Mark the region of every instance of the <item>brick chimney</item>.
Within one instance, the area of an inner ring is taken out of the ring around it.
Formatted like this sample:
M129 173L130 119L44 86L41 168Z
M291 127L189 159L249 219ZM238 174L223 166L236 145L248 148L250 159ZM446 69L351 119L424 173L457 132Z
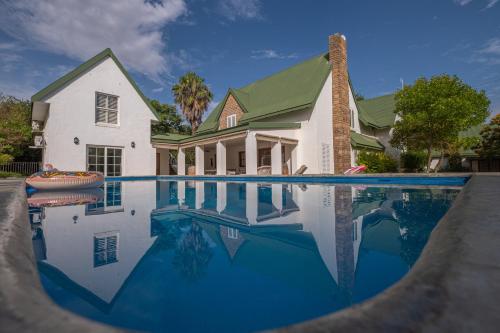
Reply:
M334 173L341 174L351 167L350 119L349 94L349 86L347 66L347 48L345 36L338 33L329 37L329 60L332 67L332 89L333 139Z

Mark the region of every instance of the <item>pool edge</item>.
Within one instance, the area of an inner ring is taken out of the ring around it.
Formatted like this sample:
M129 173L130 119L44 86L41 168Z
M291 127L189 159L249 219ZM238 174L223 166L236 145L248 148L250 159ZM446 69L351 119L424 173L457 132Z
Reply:
M496 331L500 323L500 314L495 311L500 303L500 286L495 282L500 281L500 253L495 253L500 233L500 205L495 205L495 198L500 197L500 177L485 175L473 175L464 187L450 209L432 232L428 242L412 270L396 284L372 299L344 310L317 319L275 330L281 332L314 332L347 331L351 332L422 331L474 331L479 329L483 332ZM103 324L94 322L66 311L54 304L45 293L40 284L31 244L31 233L28 221L26 196L23 180L0 181L0 198L4 203L0 208L0 295L0 325L5 332L30 331L116 332L123 331Z

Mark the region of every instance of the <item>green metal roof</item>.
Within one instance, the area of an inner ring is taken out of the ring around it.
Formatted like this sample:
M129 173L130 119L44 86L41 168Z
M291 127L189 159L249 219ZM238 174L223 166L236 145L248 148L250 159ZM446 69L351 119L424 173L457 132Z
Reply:
M360 150L366 149L371 150L383 151L386 148L375 138L358 133L357 132L351 131L351 144L353 148Z
M365 125L377 128L385 128L392 127L394 124L396 115L395 112L396 107L395 104L395 95L391 94L370 99L359 101L356 103L358 107L360 121Z
M238 89L229 89L223 101L217 106L200 126L198 130L199 133L218 130L218 120L223 107L227 99L230 94L234 97L244 112L243 116L240 120L241 124L266 118L272 116L297 110L313 107L316 100L330 72L330 66L327 54L322 54L287 69Z
M160 134L152 136L151 139L153 143L168 143L175 144L188 143L194 141L205 139L221 135L234 133L247 130L276 129L297 129L301 127L301 123L288 122L250 122L245 124L229 128L224 129L214 132L207 132L197 133L193 136L189 135L173 134Z
M135 82L123 66L116 57L110 48L108 48L91 58L60 78L50 84L32 96L32 102L40 101L49 95L60 89L94 67L95 66L110 56L122 72L139 95L158 120L159 116L156 111L149 102L148 98L144 95Z

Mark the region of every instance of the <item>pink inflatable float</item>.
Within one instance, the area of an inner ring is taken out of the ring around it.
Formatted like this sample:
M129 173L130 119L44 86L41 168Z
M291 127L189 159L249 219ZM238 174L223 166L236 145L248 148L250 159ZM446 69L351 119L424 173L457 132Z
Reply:
M93 204L103 199L104 195L102 189L96 189L90 189L82 190L77 192L67 191L61 191L39 192L33 194L27 199L29 207L53 207L73 205Z
M29 176L26 180L27 184L38 190L62 190L81 189L97 187L101 186L104 181L104 175L98 172L84 172L76 171L78 172L66 171L50 170L48 171L42 171Z

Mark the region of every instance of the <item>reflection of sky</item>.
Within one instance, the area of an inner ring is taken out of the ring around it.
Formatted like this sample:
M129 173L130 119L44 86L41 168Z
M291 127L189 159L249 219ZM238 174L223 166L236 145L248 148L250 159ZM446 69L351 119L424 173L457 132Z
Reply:
M199 331L240 332L267 329L313 318L348 306L374 296L401 278L414 263L434 225L446 211L458 190L415 189L370 187L354 189L347 185L332 186L264 185L236 183L146 181L142 182L124 182L119 186L107 186L98 211L89 212L88 205L81 205L33 209L34 246L39 260L42 282L49 295L62 307L102 322L137 330L195 332Z

